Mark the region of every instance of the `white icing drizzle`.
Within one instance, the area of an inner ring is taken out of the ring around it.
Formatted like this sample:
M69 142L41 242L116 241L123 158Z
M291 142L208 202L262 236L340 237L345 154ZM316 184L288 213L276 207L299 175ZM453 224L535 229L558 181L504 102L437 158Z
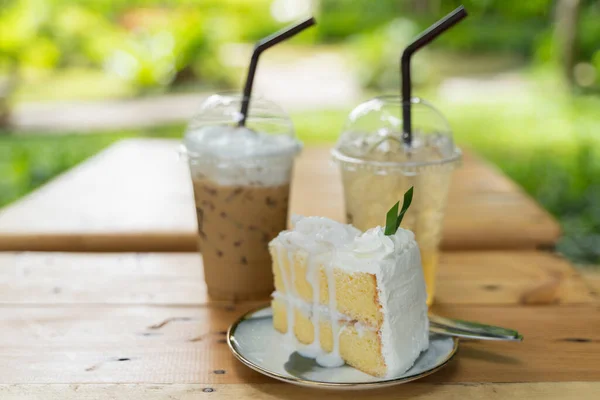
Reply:
M306 279L312 287L313 292L312 305L312 309L309 309L309 313L313 328L314 338L312 343L306 347L306 349L301 354L306 357L312 358L316 358L323 352L320 343L320 322L319 285L319 271L318 264L314 257L309 254L307 261L307 266Z
M333 341L333 347L331 352L329 353L320 354L316 359L318 364L325 367L337 367L341 366L345 363L341 357L339 351L339 340L341 332L339 321L336 317L337 304L335 286L335 279L333 271L334 267L332 260L336 258L333 256L325 266L326 275L327 277L329 300L329 314L332 331ZM331 249L334 254L336 249Z
M313 292L311 319L314 338L312 343L308 345L303 345L298 342L293 333L293 319L294 305L298 301L286 301L286 309L289 328L286 335L301 355L311 358L315 358L318 364L324 367L338 367L345 363L339 354L339 340L343 329L340 325L340 315L337 311L334 270L334 263L336 247L352 242L360 233L357 229L324 218L316 217L303 218L293 217L294 230L285 232L278 237L283 246L277 246L277 255L280 266L286 294L292 298L298 297L294 287L295 273L293 262L293 254L300 249L306 249L310 251L307 260L306 280L311 285ZM325 253L329 256L322 258L328 286L329 304L324 313L320 313L320 288L319 269L321 258L317 259L310 253ZM320 343L320 324L321 318L327 316L332 329L333 348L331 352L325 352ZM289 278L283 267L283 256L281 252L286 250L290 268ZM302 309L301 304L297 307Z
M330 310L328 305L319 304L315 310L312 306L312 302L307 302L301 298L293 296L289 296L283 293L276 291L272 293L272 297L282 302L290 302L291 306L295 308L310 319L312 319L314 312L318 312L321 321L329 322L330 317ZM336 310L335 313L335 318L345 324L352 322L355 323L349 316L342 314ZM370 328L368 325L365 326Z
M287 295L292 296L291 286L294 284L288 280L288 277L284 267L282 253L286 249L282 248L276 248L277 258L280 271L285 290ZM294 321L293 308L290 302L286 302L286 306L287 326L286 336L288 343L294 340L295 336L293 333L293 325Z

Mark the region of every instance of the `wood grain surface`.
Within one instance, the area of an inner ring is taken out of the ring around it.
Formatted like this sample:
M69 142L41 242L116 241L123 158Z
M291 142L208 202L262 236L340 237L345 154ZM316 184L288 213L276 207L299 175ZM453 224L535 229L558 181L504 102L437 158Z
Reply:
M0 304L116 304L201 305L208 301L200 256L192 253L111 253L92 254L78 253L0 253ZM588 304L593 301L592 290L566 260L549 253L526 251L494 251L490 252L451 252L442 254L439 269L436 301L441 304L519 305L548 304Z
M318 391L295 387L281 383L255 384L173 384L169 385L153 384L99 384L43 385L0 385L0 398L7 400L41 399L48 400L87 400L110 399L145 400L162 400L166 399L189 400L203 399L208 400L236 399L243 400L257 399L272 400L278 399L289 400L323 399L334 400L345 400L351 398L358 398L368 400L404 399L419 400L505 400L509 399L538 400L595 400L600 390L600 382L558 382L552 383L454 384L448 385L413 383L381 390L360 392L332 391Z
M585 268L580 269L580 273L583 275L584 279L588 285L591 290L591 293L595 295L600 298L600 266L588 266Z
M83 251L194 251L196 222L189 176L185 162L177 158L178 141L155 139L129 139L118 143L22 199L0 211L0 250ZM470 153L466 153L462 167L455 174L451 190L443 236L443 248L452 250L537 248L553 246L560 234L557 222L512 182L494 168ZM344 216L341 183L337 167L329 161L329 148L306 148L296 163L290 207L292 213L324 216L340 220Z
M253 371L236 360L230 352L225 341L225 331L240 315L257 306L254 302L233 305L211 304L200 306L120 306L82 305L1 307L0 312L4 325L0 339L0 383L199 383L203 384L272 383L272 379ZM547 382L600 381L600 308L584 306L540 307L438 305L433 311L441 315L515 328L525 336L525 342L518 343L463 341L458 356L445 368L421 381L429 383L500 382Z
M3 326L0 342L0 383L15 384L37 383L138 383L267 384L274 382L235 361L225 342L226 328L242 314L264 303L261 302L230 303L209 301L203 288L201 266L198 256L193 254L134 254L0 253L0 316ZM440 272L440 297L432 310L440 315L509 327L519 330L526 338L522 344L464 341L458 356L448 367L423 381L431 383L567 382L600 380L600 311L589 288L577 273L562 259L545 253L515 252L452 253L444 255ZM533 302L526 301L542 282L557 280L549 297L546 291Z
M259 302L230 303L210 301L203 286L201 261L197 254L137 254L29 253L0 253L0 395L1 399L127 399L198 398L283 399L315 398L338 399L349 394L341 392L319 392L276 382L244 366L233 357L226 344L226 329L242 314L263 304ZM546 253L527 251L494 251L490 252L452 252L443 255L439 277L439 298L433 308L435 314L514 328L526 336L523 343L462 341L459 353L446 368L418 382L395 388L361 393L363 398L470 399L592 399L600 387L600 310L591 286L562 258Z

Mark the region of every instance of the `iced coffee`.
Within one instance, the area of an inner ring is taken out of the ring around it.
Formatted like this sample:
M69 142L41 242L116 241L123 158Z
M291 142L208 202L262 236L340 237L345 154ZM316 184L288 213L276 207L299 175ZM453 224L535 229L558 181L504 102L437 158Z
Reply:
M185 135L185 146L193 184L198 224L198 247L203 259L205 278L209 295L215 299L238 300L267 298L273 290L273 281L268 244L280 231L286 229L292 167L294 158L300 147L299 142L294 138L291 124L286 115L274 105L262 99L255 99L245 127L236 126L233 122L239 107L239 96L220 96L209 98L198 116L192 121Z

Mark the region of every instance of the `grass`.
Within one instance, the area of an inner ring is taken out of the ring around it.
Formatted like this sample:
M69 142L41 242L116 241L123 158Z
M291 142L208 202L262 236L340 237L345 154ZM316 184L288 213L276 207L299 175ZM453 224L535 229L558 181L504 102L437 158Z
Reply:
M94 134L81 134L75 133L62 135L46 134L34 134L23 136L14 136L7 132L0 131L0 206L10 203L46 182L55 176L67 170L113 143L121 139L144 136L151 137L180 137L184 126L167 126L141 130L124 130Z
M467 144L499 167L560 221L564 234L557 248L575 262L600 264L600 139L597 135L600 130L600 116L596 110L600 109L600 99L584 98L569 101L556 99L557 96L537 97L535 110L520 103L491 110L483 106L470 105L467 114L462 107L447 107L453 111L451 120L458 142Z
M600 136L599 98L566 96L551 79L547 83L542 75L527 89L517 85L513 91L489 92L457 99L441 96L433 101L449 119L459 145L470 147L497 165L561 222L565 235L557 247L575 262L600 265ZM151 129L127 130L94 134L46 135L11 136L9 132L0 133L0 206L11 202L119 139L142 136L155 137L182 137L183 124ZM342 130L348 111L322 110L292 114L299 136L305 144L332 143Z

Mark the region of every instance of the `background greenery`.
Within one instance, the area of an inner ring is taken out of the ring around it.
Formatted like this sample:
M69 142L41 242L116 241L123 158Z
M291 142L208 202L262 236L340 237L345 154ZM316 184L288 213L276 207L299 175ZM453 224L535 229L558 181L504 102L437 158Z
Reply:
M573 32L559 27L563 1L541 0L395 0L361 1L323 0L312 3L319 20L318 28L292 40L290 48L302 51L326 48L347 58L366 94L395 91L398 86L398 57L402 48L423 28L462 2L469 11L471 17L415 57L414 75L416 92L433 101L450 120L458 142L481 153L497 165L561 221L565 234L558 248L577 262L600 263L600 56L600 1L592 0L575 1L579 6ZM289 23L273 17L276 0L4 0L0 9L0 122L6 121L12 107L26 101L127 98L171 92L239 88L243 66L223 63L223 51L244 54L244 47L226 47L237 43L247 45ZM120 138L139 136L181 137L183 125L92 133L73 132L57 135L42 131L25 135L5 124L0 130L0 205L6 205ZM504 72L516 73L531 87L524 92L528 98L503 97L454 103L438 93L438 85L450 77L486 78ZM336 109L292 113L300 138L308 144L333 142L340 131L349 110ZM565 56L565 43L569 43L570 52Z
M66 69L104 70L131 90L121 90L121 94L131 95L152 91L163 91L183 83L194 81L213 87L235 86L240 81L237 72L219 62L219 52L225 43L251 43L288 23L275 20L269 11L275 0L4 0L0 12L0 69L14 79L26 79ZM293 39L294 43L320 44L350 44L346 49L362 61L362 67L371 72L365 82L379 88L395 82L374 79L383 72L397 79L397 55L408 41L437 18L463 3L469 11L470 17L459 29L450 31L431 45L431 49L444 49L452 52L501 54L535 63L552 63L561 55L556 52L555 5L562 1L546 0L382 0L375 1L320 0L312 3L320 22L318 28ZM575 60L584 62L598 73L584 86L598 89L600 82L600 56L598 40L600 36L600 3L596 0L576 0L580 6L576 28ZM304 4L310 0L296 0Z

